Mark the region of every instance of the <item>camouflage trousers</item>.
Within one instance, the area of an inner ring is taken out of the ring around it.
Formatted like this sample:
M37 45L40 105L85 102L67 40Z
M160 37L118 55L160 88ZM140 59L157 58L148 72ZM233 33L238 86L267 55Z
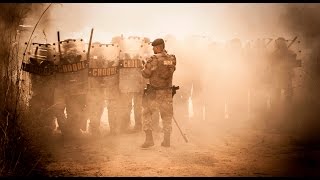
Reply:
M133 101L133 108L134 114L135 126L140 127L142 126L142 92L132 92L130 93L120 93L119 103L119 116L121 116L121 129L123 130L127 129L130 125L130 118L132 107L132 99Z
M134 107L133 105L135 124L135 126L140 127L142 126L142 100L143 94L142 92L140 93L134 93L133 97L133 101Z
M88 111L90 122L90 131L94 132L98 131L101 122L101 118L105 107L107 107L108 111L108 119L110 130L110 132L114 132L118 131L119 127L119 120L117 111L118 111L119 97L117 93L114 94L113 98L107 96L107 95L105 91L107 90L103 88L93 88L89 90L88 97Z
M144 98L146 98L146 102L143 109L143 129L144 131L149 130L153 130L153 119L152 117L154 113L156 113L160 112L161 120L162 118L163 132L166 133L171 133L172 131L173 106L172 89L167 89L169 90L154 90L149 94Z
M79 129L85 130L83 126L86 120L86 94L72 94L66 93L66 91L62 88L56 88L54 94L54 113L57 118L58 123L62 131L74 132L78 132L81 130ZM66 117L64 112L65 108L66 110L67 117Z
M100 125L100 121L105 105L105 99L103 89L89 89L87 100L88 100L88 117L90 120L90 131L97 131Z
M45 127L49 128L53 130L55 128L54 119L54 115L52 109L53 102L52 101L50 98L54 99L53 98L52 94L39 94L32 96L32 97L29 102L29 106L30 106L29 110L30 116L36 119L37 120L36 122L38 127Z

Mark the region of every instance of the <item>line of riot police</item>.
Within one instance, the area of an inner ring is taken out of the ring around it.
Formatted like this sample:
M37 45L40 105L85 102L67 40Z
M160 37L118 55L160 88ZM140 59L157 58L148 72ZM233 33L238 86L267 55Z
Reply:
M287 40L281 37L275 40L269 39L258 39L252 42L244 43L239 39L235 38L226 43L214 42L204 36L202 37L190 37L180 41L171 36L166 37L168 49L175 54L180 61L178 61L179 68L176 73L174 82L182 87L175 100L176 113L180 119L187 119L186 114L189 114L189 118L200 121L202 120L226 122L222 119L257 119L260 114L275 114L281 103L281 93L283 94L285 105L288 106L293 98L293 82L294 68L301 67L301 60L297 60L297 55L294 51L289 49L292 44L296 39L292 40ZM190 114L190 98L193 105L193 112ZM275 47L270 46L272 40Z
M103 111L107 108L110 134L138 132L142 131L142 94L148 80L141 76L142 63L152 52L149 38L129 37L118 36L112 38L111 44L104 44L100 42L85 44L82 39L68 39L51 44L39 44L35 43L30 46L29 51L25 54L28 58L28 62L23 62L22 69L31 76L29 76L31 81L30 85L32 93L29 102L30 116L38 119L41 123L38 127L49 127L51 132L56 130L55 119L56 118L58 126L64 136L69 137L80 137L84 132L88 132L94 136L101 136L101 123ZM155 113L152 118L154 119L154 130L159 131L160 129L159 123L160 119L159 114ZM130 129L131 120L130 118L132 109L134 116L134 128ZM88 118L90 120L89 127L87 127Z
M76 136L87 130L87 120L90 119L89 132L93 135L100 135L101 119L106 106L108 111L108 120L111 134L117 134L123 132L139 132L142 127L142 96L147 80L141 77L142 62L152 54L149 38L116 36L112 38L111 44L103 44L99 42L95 42L90 45L91 49L88 60L86 45L82 40L70 39L60 41L57 45L61 45L61 49L58 53L56 45L45 44L34 44L29 52L30 61L22 67L30 73L32 93L29 103L31 116L41 118L42 126L52 127L54 117L56 117L60 129L65 135ZM175 99L175 114L178 119L184 120L191 118L198 120L209 120L215 121L223 119L235 119L251 117L265 112L269 113L277 110L280 104L281 92L283 92L286 102L290 103L293 96L292 80L294 67L301 67L301 61L296 59L296 54L290 49L285 38L279 38L274 41L274 49L270 51L267 47L271 40L258 39L252 43L243 44L240 40L235 38L225 45L210 41L201 37L192 37L180 44L173 36L166 36L166 43L169 51L174 53L180 59L174 81L181 87ZM159 130L159 113L153 113L154 130ZM133 130L129 130L131 121L130 116L133 109L135 124ZM190 99L193 104L193 115L190 115Z

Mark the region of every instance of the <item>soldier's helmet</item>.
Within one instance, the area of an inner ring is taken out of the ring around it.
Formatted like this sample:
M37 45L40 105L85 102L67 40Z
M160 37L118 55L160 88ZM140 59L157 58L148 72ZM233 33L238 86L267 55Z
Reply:
M62 62L66 63L64 62L68 61L68 63L73 63L80 62L81 58L81 56L80 52L77 47L76 39L67 39L62 42L62 45L63 53Z
M286 38L280 37L276 39L275 42L275 48L278 49L287 49L287 41L284 39Z
M54 58L55 56L53 46L52 48L51 44L38 44L35 51L30 59L30 63L36 65L43 67L46 67L54 64Z
M67 39L65 40L64 40L62 44L64 46L62 46L64 50L76 49L74 48L76 48L76 44L75 41L77 40L73 39Z
M92 54L96 54L100 52L101 50L102 49L98 47L101 47L102 44L101 43L97 41L98 42L93 42L91 45L91 52Z

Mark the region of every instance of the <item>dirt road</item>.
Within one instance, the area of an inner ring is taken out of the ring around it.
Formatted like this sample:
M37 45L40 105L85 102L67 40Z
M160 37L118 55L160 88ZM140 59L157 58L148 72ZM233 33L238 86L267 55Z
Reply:
M241 123L235 123L229 122L228 128L209 122L196 122L180 122L182 128L188 136L190 143L185 143L178 130L174 125L173 130L171 147L167 148L160 146L162 139L162 133L158 133L154 134L155 146L148 149L143 149L139 147L144 141L144 132L133 134L123 134L116 136L107 136L100 139L93 140L88 137L84 137L74 141L63 142L59 136L56 136L50 147L49 155L44 158L47 165L45 168L50 172L50 176L285 176L318 175L316 171L319 167L314 163L307 162L305 150L292 145L293 138L289 135L283 133L269 132L248 126L245 122ZM313 150L313 155L320 154ZM320 156L312 156L314 160Z

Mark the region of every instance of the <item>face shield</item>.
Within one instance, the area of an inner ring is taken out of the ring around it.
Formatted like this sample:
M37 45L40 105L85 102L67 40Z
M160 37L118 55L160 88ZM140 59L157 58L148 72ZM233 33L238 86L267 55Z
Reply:
M69 64L78 63L82 61L86 60L86 55L85 44L82 39L68 39L61 42L60 43L61 53L60 64Z
M43 44L33 43L30 48L31 52L29 52L29 59L30 63L34 65L38 65L42 67L46 67L54 64L54 59L55 61L56 55L55 48L50 44Z

